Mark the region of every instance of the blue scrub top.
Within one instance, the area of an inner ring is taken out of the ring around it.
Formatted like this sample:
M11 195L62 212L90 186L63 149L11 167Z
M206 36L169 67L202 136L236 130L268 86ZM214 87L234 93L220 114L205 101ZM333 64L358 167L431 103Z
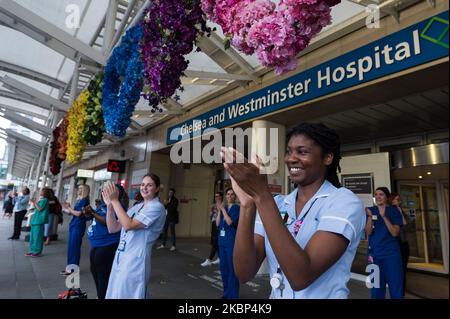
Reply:
M305 289L298 291L292 289L285 275L281 273L285 287L282 294L280 289L272 289L270 299L334 299L347 298L349 293L347 286L350 276L351 266L355 256L365 224L365 215L363 203L354 193L343 187L338 189L326 180L317 192L306 204L297 218L296 213L296 201L299 188L288 195L281 195L274 198L281 218L288 213L286 226L300 247L304 249L314 234L319 231L324 231L339 234L346 238L349 243L344 253L337 262L328 269L318 278ZM277 271L279 264L271 245L260 217L257 215L255 226L255 234L262 236L265 241L265 250L271 279ZM295 236L295 222L305 216L304 221L297 235Z
M85 227L86 222L87 220L85 216L83 215L79 216L81 217L73 216L73 217L70 223L69 228L76 227ZM73 209L76 211L82 211L84 207L89 205L89 201L85 198L82 199L78 200L77 201Z
M373 230L371 234L368 239L369 243L369 247L368 249L369 255L379 258L394 256L400 254L400 250L398 242L397 237L393 237L390 233L383 219L380 214L377 206L369 207L375 219L372 219L373 223ZM385 211L386 215L390 222L394 225L403 225L403 220L401 215L395 207L391 206L387 206Z
M98 221L94 217L92 222L88 229L88 238L93 248L110 246L119 243L120 237L120 231L115 233L109 233L107 226ZM105 222L107 218L107 207L104 203L100 207L95 210L97 214L105 218Z
M233 247L234 245L237 229L239 218L240 206L234 203L231 207L225 206L225 209L232 220L232 224L230 225L227 224L224 219L223 214L221 214L220 219L219 227L218 232L219 230L219 236L218 245L220 246Z

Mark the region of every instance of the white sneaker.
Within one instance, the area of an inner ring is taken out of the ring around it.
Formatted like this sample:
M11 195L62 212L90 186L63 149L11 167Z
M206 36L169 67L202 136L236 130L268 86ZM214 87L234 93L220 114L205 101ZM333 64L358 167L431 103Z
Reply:
M207 259L202 263L201 262L201 266L204 267L211 266L212 264L211 260Z
M175 245L174 247L173 245L170 249L170 251L175 251L176 249Z
M212 262L212 264L216 265L220 263L220 259L218 258Z
M156 249L159 249L157 250L162 249L166 247L163 245L158 246Z

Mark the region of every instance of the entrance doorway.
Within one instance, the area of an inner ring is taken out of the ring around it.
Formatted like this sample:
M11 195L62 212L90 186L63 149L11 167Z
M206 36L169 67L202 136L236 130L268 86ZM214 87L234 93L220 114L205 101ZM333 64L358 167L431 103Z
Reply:
M410 246L410 250L409 267L440 272L444 272L444 265L443 246L447 245L443 239L441 225L445 225L445 220L449 213L444 214L446 208L441 205L439 200L440 196L439 191L444 190L442 196L445 197L445 186L437 182L432 183L428 182L421 183L417 182L399 182L398 189L403 202L403 206L409 213L409 224L405 227L407 239ZM448 193L448 182L447 184L447 195Z

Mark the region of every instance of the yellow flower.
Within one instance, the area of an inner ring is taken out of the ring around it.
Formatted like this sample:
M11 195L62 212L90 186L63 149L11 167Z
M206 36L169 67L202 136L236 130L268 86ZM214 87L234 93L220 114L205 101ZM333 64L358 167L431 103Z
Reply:
M68 138L67 143L67 159L69 163L73 164L79 162L82 158L86 145L83 136L86 118L86 105L89 97L89 93L87 89L82 92L78 98L69 109L68 114L69 123L67 131Z

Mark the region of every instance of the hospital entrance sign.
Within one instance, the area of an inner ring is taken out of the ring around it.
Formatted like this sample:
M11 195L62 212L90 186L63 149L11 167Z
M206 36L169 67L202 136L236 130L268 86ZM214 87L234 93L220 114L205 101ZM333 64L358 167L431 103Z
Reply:
M171 127L167 131L167 145L171 145L177 142L201 135L203 131L209 128L219 129L291 107L304 102L336 92L448 56L449 41L448 30L448 11L442 13L375 41L343 55L264 88L200 115Z

